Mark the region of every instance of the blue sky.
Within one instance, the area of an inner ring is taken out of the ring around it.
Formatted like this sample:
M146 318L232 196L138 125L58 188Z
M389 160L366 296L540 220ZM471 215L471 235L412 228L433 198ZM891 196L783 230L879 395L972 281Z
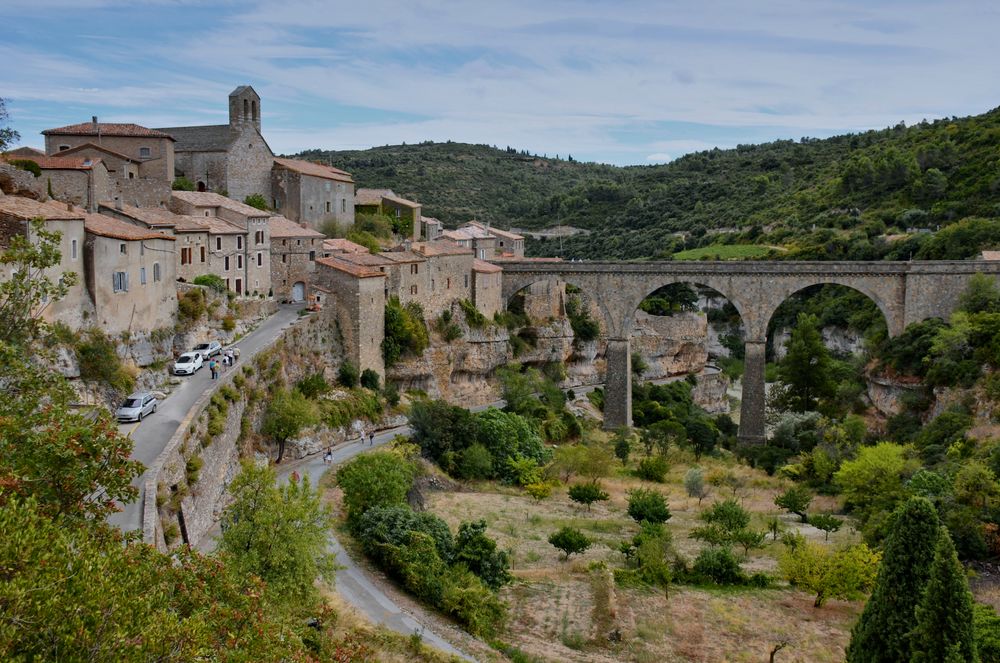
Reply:
M41 145L41 129L88 120L127 121L153 126L226 123L226 96L236 85L250 83L261 94L264 135L278 154L310 148L349 149L426 140L476 142L618 164L660 163L692 151L781 138L818 137L948 116L980 113L1000 105L1000 3L914 0L702 1L399 1L338 2L311 0L200 2L181 0L0 0L0 90L25 145Z

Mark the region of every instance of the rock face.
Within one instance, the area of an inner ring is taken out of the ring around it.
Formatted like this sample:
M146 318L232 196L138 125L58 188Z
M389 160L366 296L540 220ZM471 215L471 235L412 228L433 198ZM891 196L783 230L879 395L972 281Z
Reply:
M708 350L707 346L708 332L707 318L703 313L687 312L666 316L654 316L638 310L631 338L631 350L640 355L648 365L642 376L646 379L657 379L672 376L700 372L708 361Z
M825 327L822 331L824 343L831 352L842 355L863 353L864 348L864 341L862 337L849 330L837 327ZM782 327L774 332L773 341L773 349L775 360L782 360L787 353L786 345L791 338L791 329Z
M885 416L891 416L902 412L904 408L903 400L906 395L920 389L920 384L903 383L879 376L867 376L867 394L870 401L879 413Z
M696 375L696 384L692 390L692 397L695 403L709 413L714 414L728 413L731 409L727 392L730 386L730 380L726 375L720 372L704 371Z

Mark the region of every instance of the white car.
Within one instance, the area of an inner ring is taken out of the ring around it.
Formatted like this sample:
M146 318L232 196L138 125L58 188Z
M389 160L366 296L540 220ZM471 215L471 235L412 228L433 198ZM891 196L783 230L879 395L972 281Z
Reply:
M221 344L217 341L211 341L209 342L201 343L195 346L192 350L192 352L197 352L201 354L204 360L210 358L220 353L222 349Z
M137 392L128 397L116 411L116 418L120 421L141 421L144 416L155 412L157 407L158 401L150 392Z
M173 368L174 375L192 375L203 366L204 360L200 352L188 352L179 356L175 362Z

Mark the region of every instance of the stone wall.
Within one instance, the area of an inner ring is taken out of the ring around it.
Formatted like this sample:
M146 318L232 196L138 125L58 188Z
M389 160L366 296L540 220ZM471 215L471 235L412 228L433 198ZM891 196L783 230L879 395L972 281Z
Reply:
M110 195L97 201L101 202L110 199L118 198L125 204L137 207L164 207L169 203L171 191L171 184L167 180L151 178L123 178L119 176L112 178L108 186Z
M229 197L242 202L248 195L259 194L266 198L270 198L271 186L271 170L273 163L273 155L263 138L251 124L244 124L241 134L230 143L226 168L226 187Z
M271 272L270 279L275 299L279 301L292 301L292 291L295 283L300 282L304 284L303 291L303 299L308 299L311 293L311 288L317 269L313 258L318 251L322 250L322 239L310 238L288 238L272 239L269 257Z
M341 341L349 359L360 371L371 369L381 375L386 375L381 348L384 333L385 293L385 274L359 278L334 268L320 264L317 269L316 284L331 296L323 310L331 312L335 318Z
M342 227L353 226L355 213L354 204L354 184L306 175L276 165L272 171L271 177L272 197L278 204L278 209L281 214L294 221L307 223L317 230L327 221L334 220Z
M428 319L436 317L442 312L447 309L456 301L466 299L472 300L472 275L473 255L469 253L456 255L439 255L428 261L427 265L430 276L431 284L428 294L423 298L425 313Z
M17 168L5 162L0 162L0 193L7 195L16 195L31 198L37 200L44 200L48 198L45 188L45 182L31 173Z

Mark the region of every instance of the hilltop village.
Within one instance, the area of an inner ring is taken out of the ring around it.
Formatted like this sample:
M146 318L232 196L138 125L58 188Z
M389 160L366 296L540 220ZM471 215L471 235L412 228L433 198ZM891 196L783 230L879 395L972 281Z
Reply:
M34 233L32 220L40 220L43 228L61 232L61 263L50 270L55 279L70 271L78 275L66 296L45 309L45 318L74 330L95 326L112 338L138 339L156 337L175 324L184 296L199 279L222 284L232 300L254 304L299 303L333 309L344 338L344 355L360 368L383 374L382 343L384 305L394 297L403 305L416 301L430 319L459 302L469 302L485 317L500 311L502 261L524 258L524 237L472 220L446 231L439 220L422 215L421 205L386 189L357 189L350 173L319 163L275 156L261 131L261 99L251 86L237 86L228 97L229 123L225 125L152 128L132 123L86 122L44 130L44 151L22 147L0 156L0 244L7 244L11 235ZM342 237L332 238L320 230L334 227L341 236L350 232L357 214L389 217L396 229L394 246L364 246Z

